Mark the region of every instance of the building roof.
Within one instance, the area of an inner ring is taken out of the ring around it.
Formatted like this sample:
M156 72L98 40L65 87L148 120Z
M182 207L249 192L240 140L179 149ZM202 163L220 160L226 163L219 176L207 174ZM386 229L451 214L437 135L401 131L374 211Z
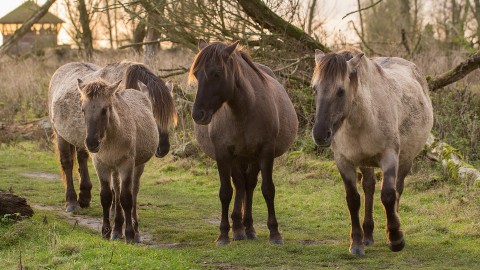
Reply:
M29 0L25 2L21 5L12 11L1 18L0 19L0 24L22 24L32 16L40 7L34 2ZM61 23L65 22L59 18L48 11L37 23L55 23L53 24Z

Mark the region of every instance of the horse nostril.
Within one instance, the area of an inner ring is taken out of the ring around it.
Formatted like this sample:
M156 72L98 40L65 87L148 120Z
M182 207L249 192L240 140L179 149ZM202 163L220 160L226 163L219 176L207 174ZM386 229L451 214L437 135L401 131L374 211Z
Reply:
M204 110L200 110L198 114L200 120L203 120L204 119L206 114Z
M333 133L331 129L330 129L327 131L327 135L326 140L332 139L331 138Z

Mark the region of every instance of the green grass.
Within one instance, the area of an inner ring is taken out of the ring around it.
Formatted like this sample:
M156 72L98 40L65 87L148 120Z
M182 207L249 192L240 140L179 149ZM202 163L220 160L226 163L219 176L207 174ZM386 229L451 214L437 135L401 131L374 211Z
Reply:
M403 252L393 253L387 248L385 236L385 218L379 198L380 182L375 195L375 246L367 248L365 256L355 257L348 254L350 221L346 205L343 185L332 161L295 152L277 160L275 172L277 219L286 244L282 246L268 245L267 210L258 184L254 197L254 223L260 240L234 242L224 247L216 247L214 241L218 234L218 223L220 218L219 183L214 162L206 159L194 160L189 159L175 160L170 156L165 159L154 159L149 163L143 176L139 199L140 230L153 235L156 244L183 243L177 248L150 247L103 240L99 233L69 223L56 213L36 210L34 218L14 223L0 223L0 264L3 269L17 269L21 250L23 265L31 269L168 269L205 268L310 269L327 268L356 269L410 269L414 268L447 269L453 268L476 269L480 263L480 189L465 183L455 183L443 177L441 167L428 161L417 161L413 175L407 177L405 191L401 201L400 212L407 245ZM21 173L43 172L58 173L58 163L53 152L41 149L35 144L26 142L15 145L0 145L0 190L12 189L15 193L26 197L29 202L45 204L62 209L64 204L64 190L61 181L27 177ZM81 210L79 214L97 217L102 216L96 175L91 167L94 190L91 208ZM42 223L44 216L48 219L47 224Z

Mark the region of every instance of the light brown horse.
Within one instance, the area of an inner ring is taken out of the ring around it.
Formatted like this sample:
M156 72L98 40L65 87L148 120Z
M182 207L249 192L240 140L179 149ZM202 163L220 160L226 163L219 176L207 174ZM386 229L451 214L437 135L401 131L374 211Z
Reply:
M403 59L392 57L366 58L360 51L348 50L327 54L317 50L315 55L316 65L312 80L312 86L316 96L316 118L313 130L313 137L317 145L324 147L330 146L334 153L335 162L343 179L346 191L346 197L351 219L351 240L350 253L355 254L364 254L364 246L373 245L373 196L375 188L374 166L383 170L383 178L381 192L381 200L384 206L387 219L386 231L390 249L394 251L402 250L405 244L398 213L399 200L404 188L404 179L410 170L414 159L424 146L433 124L433 112L426 81L423 75L413 63ZM362 227L359 217L360 199L356 184L356 168L362 171L362 184L365 195L365 216Z
M88 207L90 203L92 186L87 168L88 154L85 148L85 125L80 106L80 95L77 89L77 77L86 82L101 78L111 83L121 80L125 81L123 88L138 89L138 80L147 85L159 135L160 133L156 156L161 157L168 153L170 146L168 136L169 125L176 121L176 112L170 90L163 81L156 76L144 65L138 63L123 61L125 62L110 64L103 68L93 64L75 62L64 65L57 70L50 81L48 100L49 117L56 137L56 146L60 159L63 180L65 184L66 206L66 211L72 211L81 207ZM74 188L72 171L74 166L75 154L79 165L80 181L80 193L77 200L77 194ZM101 139L97 142L88 142L94 147L96 143L101 144Z
M272 71L266 66L255 64L246 53L237 48L238 42L231 44L216 42L208 44L202 40L199 44L200 51L196 56L190 70L190 80L198 81L198 90L193 108L192 117L196 123L195 128L196 136L202 150L210 157L216 160L220 179L220 190L219 195L222 205L222 215L220 227L220 235L217 240L217 246L230 243L229 233L230 225L228 216L229 206L233 192L231 184L232 178L236 191L234 206L231 217L233 222L233 240L256 239L256 233L253 226L252 209L252 198L260 170L262 175L262 192L268 208L268 227L270 231L270 243L282 244L283 240L279 232L274 206L275 189L272 177L274 158L286 152L295 139L298 127L298 122L294 108L283 86L275 79Z
M125 230L126 242L140 242L140 235L138 229L138 217L136 213L136 209L140 180L145 164L156 152L159 137L154 117L151 103L147 96L149 92L147 88L143 83L139 82L139 87L143 92L132 89L118 90L119 82L110 84L103 80L96 80L85 84L78 78L78 90L81 95L81 109L85 121L86 133L86 143L88 150L92 153L94 165L100 181L101 190L100 194L103 213L102 235L109 240L112 232L109 217L113 199L112 184L115 188L115 193L119 195L119 202L124 215L123 217L120 207L116 207L114 230L113 238L121 237L124 217L126 226ZM101 140L101 144L96 143Z

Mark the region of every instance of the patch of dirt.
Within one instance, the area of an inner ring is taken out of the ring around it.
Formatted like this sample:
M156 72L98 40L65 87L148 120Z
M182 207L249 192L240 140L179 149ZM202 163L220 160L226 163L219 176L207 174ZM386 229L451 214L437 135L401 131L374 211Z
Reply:
M334 244L338 244L342 241L332 239L324 240L312 240L308 239L306 240L299 240L298 243L304 245L308 246L313 245L317 245Z
M37 204L31 204L32 207L39 210L47 211L56 213L67 221L75 226L79 225L97 231L100 237L101 232L102 222L101 218L96 218L83 215L77 215L72 213L66 212L62 207L62 209L50 206L43 205ZM144 232L140 231L142 241L142 245L150 246L154 246L153 236ZM171 247L165 246L165 248L173 248L178 246L173 246ZM172 246L179 243L173 243Z
M37 171L39 172L25 173L20 173L21 177L22 176L33 178L39 178L49 180L57 180L61 179L60 175L56 174L49 173L45 172Z

